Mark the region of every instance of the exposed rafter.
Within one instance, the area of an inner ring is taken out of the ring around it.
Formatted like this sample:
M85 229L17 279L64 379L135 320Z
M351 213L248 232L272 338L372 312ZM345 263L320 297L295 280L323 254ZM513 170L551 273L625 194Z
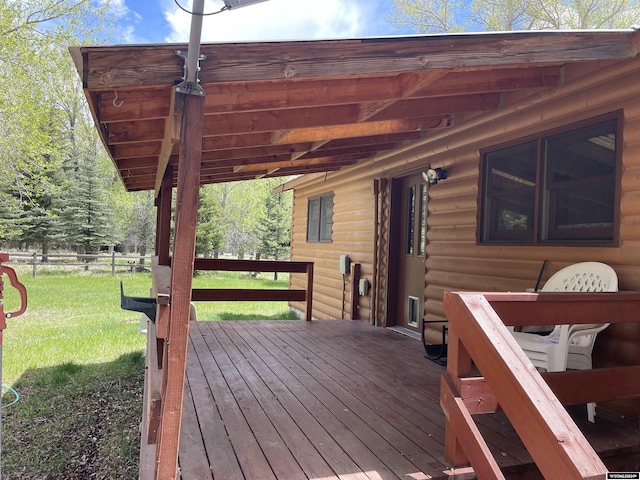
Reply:
M411 141L427 141L431 131L454 127L469 118L500 108L504 95L532 95L560 84L564 65L574 62L596 62L601 67L636 54L639 33L628 31L527 32L285 42L202 44L199 51L208 58L200 64L199 78L205 91L200 183L206 183L330 171L357 163ZM102 138L128 190L158 189L168 165L177 165L182 108L175 103L174 86L183 76L183 60L174 53L186 45L105 46L71 47L72 52Z

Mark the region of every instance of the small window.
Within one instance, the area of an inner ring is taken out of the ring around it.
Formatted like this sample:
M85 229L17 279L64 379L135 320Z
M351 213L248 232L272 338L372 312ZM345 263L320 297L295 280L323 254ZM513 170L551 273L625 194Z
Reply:
M482 156L482 201L479 238L481 242L522 243L530 244L547 243L612 243L616 241L617 195L617 173L620 153L617 117L558 133L543 135L518 144L485 152Z
M333 194L328 194L322 196L309 199L308 204L307 239L308 242L330 242L332 234L333 198Z

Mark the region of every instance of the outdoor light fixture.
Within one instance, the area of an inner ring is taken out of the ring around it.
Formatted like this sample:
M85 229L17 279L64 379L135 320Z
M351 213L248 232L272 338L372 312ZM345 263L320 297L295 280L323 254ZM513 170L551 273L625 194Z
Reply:
M224 0L225 7L228 9L234 9L239 8L244 6L248 6L256 3L260 3L268 0Z
M440 168L434 168L436 169L429 168L428 170L422 173L423 179L431 185L434 185L438 183L438 181L446 179L448 174L446 169Z

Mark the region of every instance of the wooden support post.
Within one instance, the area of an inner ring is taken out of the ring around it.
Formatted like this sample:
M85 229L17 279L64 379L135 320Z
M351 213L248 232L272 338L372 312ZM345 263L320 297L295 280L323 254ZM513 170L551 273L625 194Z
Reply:
M173 184L173 165L168 165L165 171L157 201L157 218L156 241L156 253L159 265L169 265L170 230L171 222L172 182Z
M357 320L361 317L359 317L358 303L359 299L358 290L358 283L360 279L361 273L361 264L354 262L352 274L351 289L351 310L350 315L352 320Z
M460 379L469 376L471 372L471 360L468 353L462 344L456 332L450 329L448 335L447 373L445 375L457 394L460 390ZM452 419L447 416L446 420L445 437L445 455L448 461L455 467L465 466L469 463L468 459L456 434ZM441 406L445 412L446 403L444 398L441 398Z
M157 455L157 480L176 480L182 409L185 379L193 269L194 263L199 184L204 116L204 97L187 95L182 97L184 121L179 160L173 256L171 264L171 309L169 325L167 354L163 376L166 380L162 398L162 412Z
M307 276L306 301L306 321L312 321L312 307L313 287L314 265L313 263L308 263L306 272Z

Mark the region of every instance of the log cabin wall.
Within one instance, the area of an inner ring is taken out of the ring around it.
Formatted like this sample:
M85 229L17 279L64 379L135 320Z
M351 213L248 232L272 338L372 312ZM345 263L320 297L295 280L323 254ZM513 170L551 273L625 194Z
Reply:
M362 263L363 276L370 280L375 269L378 273L377 324L394 324L393 319L385 318L384 295L387 285L395 285L393 278L386 278L388 253L388 219L380 215L379 258L374 266L375 209L376 205L372 183L377 178L395 178L424 169L428 165L447 168L449 179L429 188L425 290L425 317L444 318L442 304L443 292L447 290L516 291L534 287L543 261L549 260L543 280L564 266L581 261L600 261L610 264L618 273L620 290L640 290L640 81L640 58L621 62L602 62L588 66L576 64L565 66L563 84L550 90L505 96L502 108L487 115L461 119L458 125L446 131L428 134L427 139L413 145L403 145L391 153L377 156L370 161L302 184L295 189L292 240L292 260L316 261L314 300L314 316L321 318L349 318L341 315L342 279L337 267L340 254L349 254L353 262ZM480 150L619 110L624 114L619 247L586 247L477 245L476 236ZM612 326L598 336L594 353L594 367L640 363L640 324ZM328 244L306 243L307 198L332 191L335 193L332 242ZM638 400L626 400L609 406L632 417L637 415ZM370 320L371 297L360 297L360 319ZM388 197L381 195L382 201L388 210Z
M291 259L307 258L314 262L314 318L333 319L350 319L351 305L351 282L353 273L343 278L339 268L340 255L349 255L352 268L355 263L361 264L361 278L366 278L372 283L374 248L374 193L373 182L365 171L358 175L342 177L328 182L322 180L305 189L302 195L296 190L294 197L293 211ZM333 218L332 241L328 243L306 241L308 200L312 197L333 193ZM371 308L371 295L359 298L359 319L369 320ZM305 280L302 276L292 275L292 289ZM293 307L302 310L305 304L292 303Z

